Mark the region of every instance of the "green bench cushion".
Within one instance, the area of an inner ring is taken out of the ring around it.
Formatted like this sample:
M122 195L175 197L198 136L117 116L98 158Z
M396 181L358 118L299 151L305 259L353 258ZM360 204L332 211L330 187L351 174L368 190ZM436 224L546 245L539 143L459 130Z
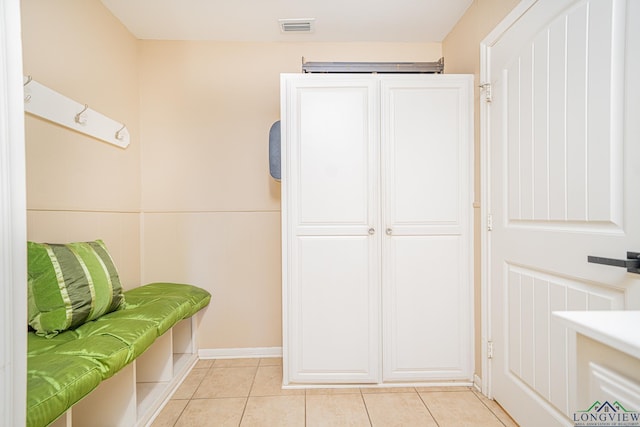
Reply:
M103 379L100 367L91 359L64 354L57 354L53 353L28 357L27 382L27 426L46 426L62 414L71 406L98 386Z
M126 305L123 309L106 314L97 319L49 338L30 332L28 338L27 425L31 427L47 425L96 387L102 381L112 376L143 353L155 340L181 320L191 317L210 302L211 296L207 291L190 285L163 283L153 283L125 292Z
M77 339L77 332L71 330L46 339L41 336L39 336L32 332L28 333L27 339L28 355L32 356L48 352L63 344Z
M186 316L189 317L208 305L211 297L208 292L196 287L190 285L167 283L155 283L153 284L133 289L125 293L127 302L127 308L143 305L149 305L154 300L164 300L185 301L188 303Z
M111 336L101 335L97 335L71 341L61 345L55 349L55 354L62 356L68 355L85 359L94 363L99 369L103 379L107 378L120 370L124 367L131 361L130 354L130 347L118 339Z
M155 340L159 336L157 333L157 324L151 320L111 318L109 319L100 319L86 324L77 329L79 336L78 342L82 342L96 336L105 336L112 337L120 343L128 348L129 352L127 359L127 363L131 362L146 350Z

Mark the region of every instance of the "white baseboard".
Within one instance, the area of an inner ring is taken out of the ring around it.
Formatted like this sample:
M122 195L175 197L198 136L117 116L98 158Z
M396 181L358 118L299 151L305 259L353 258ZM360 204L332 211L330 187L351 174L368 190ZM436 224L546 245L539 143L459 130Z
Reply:
M259 348L236 348L214 349L202 349L198 350L198 355L200 359L217 359L240 358L255 358L282 357L282 347L263 347Z
M482 393L482 380L478 375L474 375L473 382L474 387L478 392Z

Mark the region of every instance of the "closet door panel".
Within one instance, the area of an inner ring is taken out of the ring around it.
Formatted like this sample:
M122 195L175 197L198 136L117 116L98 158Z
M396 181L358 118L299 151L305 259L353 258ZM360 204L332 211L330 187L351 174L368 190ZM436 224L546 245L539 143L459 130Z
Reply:
M291 297L292 321L295 325L290 344L297 349L293 360L291 381L336 383L345 382L375 382L377 378L378 329L376 325L377 313L377 286L370 286L378 283L377 272L370 261L373 249L372 238L356 236L335 237L312 236L297 238L299 256L295 280L305 285L294 288Z
M459 172L460 154L457 114L450 114L459 110L458 93L455 89L431 88L417 88L401 89L397 88L389 93L392 112L390 134L387 160L393 174L387 196L391 210L389 214L394 226L458 224L459 220L460 202L459 198L460 180Z
M407 381L471 379L472 371L470 255L471 251L470 224L471 115L470 111L471 79L466 76L422 76L413 78L382 78L381 99L383 210L382 219L386 233L382 240L383 344L383 377L385 381Z
M287 128L289 167L287 185L291 190L290 200L292 212L292 225L296 235L341 235L366 234L370 228L375 226L379 209L378 186L378 156L379 146L377 87L375 80L368 78L329 78L320 80L302 77L291 82L291 102Z
M466 378L465 365L464 340L470 338L466 332L466 314L459 310L460 302L465 300L467 290L460 277L464 268L461 256L461 239L457 236L401 236L389 238L389 257L386 261L387 281L393 284L385 295L383 302L385 308L387 328L385 336L385 380L420 380Z
M438 75L438 79L402 80L382 80L382 111L384 202L384 220L387 228L392 228L395 234L438 234L445 233L460 234L468 207L469 156L467 91L456 82Z
M297 164L299 175L298 193L300 205L298 220L299 226L316 225L342 225L347 224L368 225L367 211L368 151L369 136L367 130L367 87L363 88L335 88L321 91L313 89L301 90L299 94L300 100L300 127Z
M378 88L376 80L369 77L296 75L283 80L285 95L283 99L283 180L283 306L285 329L283 338L284 366L284 383L342 383L375 382L379 380L380 345L379 340L379 262L380 254L377 233L379 226L379 172Z

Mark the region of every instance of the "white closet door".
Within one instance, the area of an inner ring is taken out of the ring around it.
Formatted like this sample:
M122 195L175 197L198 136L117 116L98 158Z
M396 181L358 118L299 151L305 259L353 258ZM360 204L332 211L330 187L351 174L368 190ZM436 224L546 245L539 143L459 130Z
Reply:
M283 195L284 267L285 359L285 382L341 383L342 382L378 382L379 348L379 252L377 240L379 196L378 181L378 92L375 80L367 77L337 77L318 80L309 75L283 77L283 166Z
M383 241L383 381L405 380L472 379L472 317L470 268L471 250L470 227L472 203L469 190L472 166L470 159L472 127L471 108L471 76L437 76L382 79L381 90L382 103L383 219L385 234Z

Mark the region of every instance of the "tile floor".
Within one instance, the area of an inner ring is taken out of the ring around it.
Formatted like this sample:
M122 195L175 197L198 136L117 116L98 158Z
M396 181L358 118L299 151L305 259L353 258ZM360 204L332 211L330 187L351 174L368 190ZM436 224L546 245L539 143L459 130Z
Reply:
M153 423L151 427L256 426L266 427L303 426L311 427L320 426L406 426L461 427L465 426L482 427L517 427L516 423L495 403L468 387L428 387L281 390L282 370L282 360L278 358L200 360Z

